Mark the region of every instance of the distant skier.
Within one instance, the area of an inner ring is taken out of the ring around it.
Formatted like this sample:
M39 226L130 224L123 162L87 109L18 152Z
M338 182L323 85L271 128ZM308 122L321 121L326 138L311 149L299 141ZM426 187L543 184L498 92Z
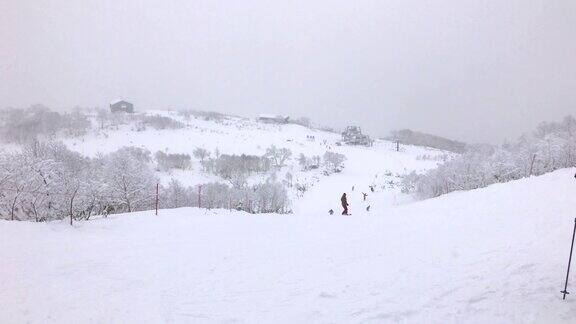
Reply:
M375 191L374 186L370 186L370 189L373 194Z
M349 205L347 201L346 193L343 193L342 197L341 198L341 202L343 209L342 215L348 215L348 207Z
M370 211L370 207L372 206L368 205L366 208L366 211L370 212L368 211Z
M334 213L334 212L331 208L329 211L330 216L331 215L335 214Z
M367 195L367 194L363 192L362 194L363 196L363 201L366 201Z
M352 186L352 191L354 191L355 187L356 186Z

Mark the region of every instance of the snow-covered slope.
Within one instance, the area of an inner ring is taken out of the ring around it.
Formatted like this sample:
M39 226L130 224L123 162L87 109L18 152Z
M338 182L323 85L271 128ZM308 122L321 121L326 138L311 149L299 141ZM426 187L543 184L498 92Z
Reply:
M407 198L400 197L398 188L392 189L388 182L399 182L399 177L413 171L420 172L437 166L440 157L453 155L440 150L413 146L402 146L401 152L396 152L396 144L378 139L372 147L337 145L341 138L340 134L305 127L293 124L282 125L261 123L254 120L238 117L228 116L222 119L208 120L201 118L186 119L177 113L169 111L150 111L147 115L159 115L172 118L186 125L185 128L156 130L149 127L143 131L137 131L134 124L121 125L118 129L95 130L82 137L63 140L69 148L87 156L95 156L99 153L109 153L125 146L134 146L147 149L153 154L158 151L192 155L195 148L203 148L214 154L215 150L222 154L244 154L263 155L270 146L291 149L292 155L286 166L276 176L281 181L287 172L293 176L292 183L306 185L310 191L303 196L306 201L316 201L315 205L304 202L305 206L315 208L317 212L327 213L330 208L337 210L339 197L353 186L358 187L357 199L363 192L368 192L370 184L381 189L387 186L394 202ZM322 170L302 172L298 162L299 154L309 156L321 156L327 151L344 154L346 157L344 173L329 177L322 176ZM159 172L158 175L166 185L171 179L175 179L188 186L222 180L211 174L203 172L199 160L195 159L191 170L173 170L169 173ZM300 200L294 197L294 209L298 210L302 204ZM269 174L255 176L254 181L263 181Z
M166 149L171 153L191 153L194 148L199 147L204 148L212 152L217 148L221 153L234 154L262 154L268 146L273 144L289 148L298 153L315 154L322 154L325 150L320 144L325 140L332 142L340 138L338 134L309 129L295 124L280 125L260 123L254 120L238 117L230 116L217 120L206 120L202 118L193 118L187 119L172 111L148 111L147 115L152 116L157 115L171 118L185 124L185 128L156 130L149 127L142 131L136 131L133 124L122 125L116 130L99 131L96 135L92 133L85 137L70 139L65 142L72 148L88 156L93 156L98 152L107 153L128 145L146 148L153 152ZM317 145L309 145L306 139L306 135L315 135Z
M239 212L210 211L187 208L161 211L158 217L148 211L77 223L74 228L60 222L36 223L0 221L0 323L7 323L217 323L228 322L251 323L349 323L372 322L445 323L573 323L576 315L576 297L569 295L566 301L560 300L573 223L576 189L572 168L541 176L468 192L454 193L432 200L377 209L347 217L315 213L313 200L303 200L299 210L293 215L252 215ZM381 192L368 199L383 200L387 192ZM345 180L355 178L352 172Z

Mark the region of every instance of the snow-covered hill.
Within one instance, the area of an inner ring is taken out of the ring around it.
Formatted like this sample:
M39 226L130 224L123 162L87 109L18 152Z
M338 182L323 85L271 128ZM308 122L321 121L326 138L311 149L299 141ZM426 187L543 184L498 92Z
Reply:
M146 113L150 116L157 115L171 118L185 125L185 128L156 130L150 127L140 130L133 122L102 130L96 127L86 136L66 139L64 141L69 148L87 156L93 157L100 153L109 153L125 146L133 146L149 150L153 154L158 151L191 155L196 148L206 149L214 155L216 151L220 154L244 154L263 155L270 146L290 149L292 155L286 166L274 175L280 180L285 178L286 173L290 173L294 187L292 192L293 208L298 210L304 206L317 212L327 213L329 209L339 210L339 199L343 192L351 191L353 185L358 190L351 199L359 200L362 192L370 193L369 186L373 186L380 192L385 191L390 194L382 198L388 203L373 202L382 206L394 204L410 198L399 193L400 177L413 171L420 172L435 167L443 157L450 157L452 153L430 148L411 146L402 146L400 152L396 152L396 144L388 141L377 140L373 147L337 145L341 138L339 134L293 124L282 125L261 123L251 119L229 116L213 119L198 117L185 118L182 114L170 111L151 111ZM345 167L343 173L327 177L322 175L322 169L303 172L298 162L299 155L314 156L321 156L328 151L346 155ZM192 170L173 170L169 172L157 172L160 179L166 184L175 179L187 186L222 180L216 176L203 171L199 159L193 159ZM295 191L296 184L308 187L303 199L298 198ZM262 181L271 174L256 174L250 182ZM367 205L363 204L361 210L365 209Z
M159 217L147 211L78 223L73 228L63 222L37 223L0 221L0 323L198 323L349 323L372 322L446 323L573 323L576 315L576 301L571 294L565 302L561 297L573 222L576 187L572 168L549 174L468 192L453 193L431 200L382 208L348 217L315 213L314 200L302 200L300 210L292 215L257 215L235 212L186 208L160 211ZM358 171L353 169L340 185L345 185ZM381 192L368 199L386 199L386 192Z

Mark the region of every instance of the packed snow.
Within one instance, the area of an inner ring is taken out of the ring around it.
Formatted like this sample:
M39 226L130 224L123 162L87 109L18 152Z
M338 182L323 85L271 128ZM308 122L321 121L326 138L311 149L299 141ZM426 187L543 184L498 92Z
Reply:
M161 210L158 216L151 212L115 215L69 226L64 222L37 223L0 221L0 260L0 323L129 323L187 322L302 323L398 322L479 323L574 322L576 303L571 295L563 302L559 292L562 288L573 222L576 191L572 168L549 174L468 192L453 193L431 200L356 213L352 216L328 215L300 205L300 211L291 215L253 215L235 211L187 209ZM386 192L380 192L368 198L385 202Z
M468 192L456 192L437 198L417 202L400 191L399 181L406 173L428 171L450 154L436 150L404 145L399 153L393 143L377 140L372 147L337 145L340 135L295 125L271 125L237 117L216 121L198 119L184 120L186 128L134 130L131 124L64 140L68 147L89 157L112 152L124 146L135 146L151 150L190 154L197 147L229 154L263 154L270 145L289 148L294 155L281 172L294 174L294 182L310 184L305 193L292 197L292 214L251 214L239 211L194 208L160 209L158 217L151 211L97 217L69 225L67 220L42 223L0 221L0 323L338 323L387 322L480 323L573 322L576 306L570 294L565 302L561 298L572 228L576 186L574 168ZM343 172L327 175L318 170L306 171L298 167L297 154L320 155L329 150L346 156ZM163 180L176 179L187 185L219 180L217 176L203 172L198 162L189 170L156 171ZM352 216L341 216L340 195L346 191ZM172 112L155 112L176 119L181 117Z

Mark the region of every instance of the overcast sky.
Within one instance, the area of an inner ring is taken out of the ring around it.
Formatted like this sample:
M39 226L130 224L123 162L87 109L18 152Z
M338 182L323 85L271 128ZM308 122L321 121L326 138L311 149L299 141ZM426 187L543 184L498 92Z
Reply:
M464 0L324 1L250 1L47 0L0 0L0 107L24 107L40 102L52 108L67 108L75 106L106 107L110 100L121 97L134 102L136 109L183 108L213 110L251 116L266 112L308 117L335 126L358 124L374 135L383 135L393 129L410 128L473 142L496 142L513 138L544 120L556 120L568 114L576 114L576 0L535 1L525 0L468 1Z

